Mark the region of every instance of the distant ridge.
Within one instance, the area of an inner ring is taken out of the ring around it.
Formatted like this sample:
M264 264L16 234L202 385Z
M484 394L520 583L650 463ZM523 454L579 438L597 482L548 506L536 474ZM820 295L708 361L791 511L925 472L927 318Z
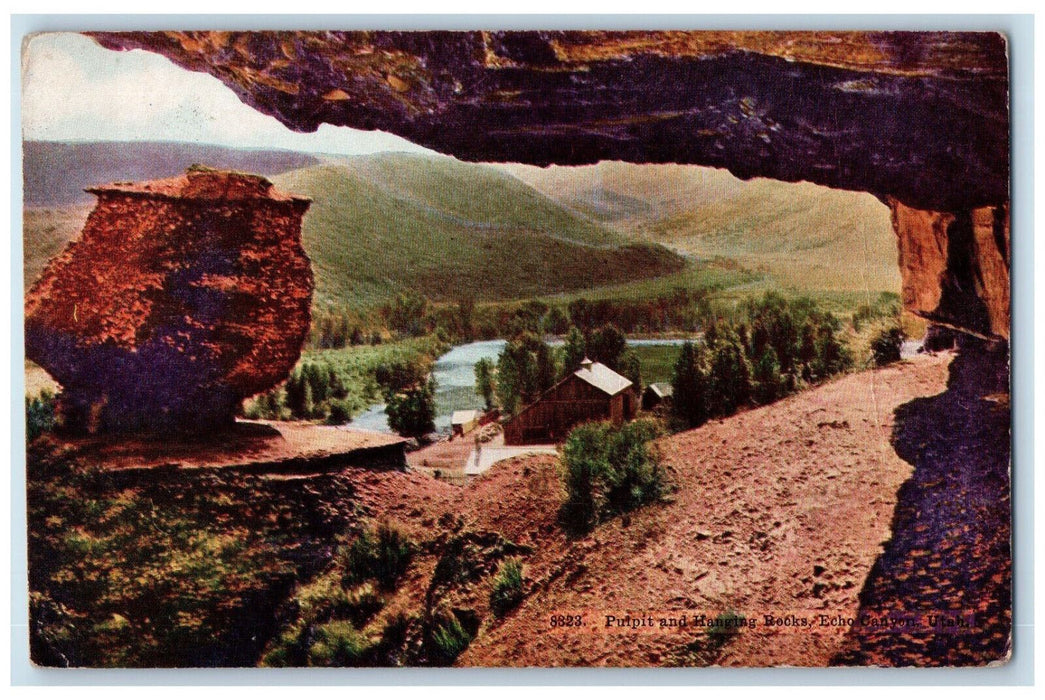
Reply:
M270 176L317 164L321 160L314 155L284 150L238 149L214 145L177 142L71 142L25 141L23 145L24 206L39 208L55 208L94 202L93 197L82 190L86 187L116 181L138 181L169 177L184 172L189 165L199 163L218 168L237 170Z

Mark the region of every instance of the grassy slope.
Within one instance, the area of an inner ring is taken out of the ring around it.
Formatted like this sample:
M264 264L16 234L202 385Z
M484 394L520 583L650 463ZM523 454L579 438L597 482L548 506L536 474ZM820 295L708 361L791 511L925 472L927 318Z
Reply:
M844 307L870 293L872 298L880 291L899 291L895 241L886 207L871 195L825 188L807 183L786 183L762 179L743 182L723 170L678 165L638 166L619 163L603 163L587 168L506 166L506 170L567 206L594 217L636 239L660 243L696 258L726 257L765 277L766 286L789 288L834 300Z
M436 300L454 300L470 294L480 300L510 299L617 284L677 273L686 266L683 260L665 248L629 242L612 229L572 212L496 168L459 162L448 158L392 154L341 159L333 164L308 167L273 177L279 188L315 199L305 220L303 242L313 262L317 280L316 304L344 304L358 308L375 307L403 289L412 288ZM88 208L70 207L25 210L25 288L40 274L46 261L81 230Z
M312 197L315 201L305 221L303 240L317 274L317 302L373 306L408 286L436 300L453 300L470 295L481 300L509 299L609 285L679 272L685 265L679 257L659 246L630 245L612 230L573 213L511 177L489 167L424 156L385 155L345 159L344 164L306 168L274 178L279 188Z

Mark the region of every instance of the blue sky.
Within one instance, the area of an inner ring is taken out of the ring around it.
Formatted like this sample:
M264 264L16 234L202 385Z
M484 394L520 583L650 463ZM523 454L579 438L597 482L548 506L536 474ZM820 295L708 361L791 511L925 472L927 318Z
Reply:
M274 148L342 154L357 154L390 151L429 152L405 140L383 132L368 132L324 125L315 133L303 134L290 131L275 119L261 114L243 104L234 93L212 76L182 69L160 55L142 51L115 52L103 48L90 39L76 33L50 33L33 36L22 49L22 115L23 137L28 140L76 141L105 140L128 141L151 140L196 142L248 148Z

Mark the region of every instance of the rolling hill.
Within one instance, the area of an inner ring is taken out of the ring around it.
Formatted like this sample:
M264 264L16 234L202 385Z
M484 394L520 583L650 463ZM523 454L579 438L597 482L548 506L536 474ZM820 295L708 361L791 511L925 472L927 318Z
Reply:
M305 221L304 242L317 274L317 302L374 305L408 286L435 300L448 301L468 296L483 300L509 299L616 284L678 272L686 265L681 257L658 245L628 241L613 230L565 208L516 179L488 166L461 163L449 158L396 154L347 158L340 164L305 168L273 178L279 188L313 197L314 203Z
M641 166L616 162L604 162L594 166L537 168L510 164L502 168L553 199L636 240L660 243L694 258L729 258L749 269L767 274L770 283L803 291L833 293L899 291L896 244L887 207L870 194L831 189L807 183L787 183L764 179L741 181L727 171L693 166L665 165Z
M678 273L686 267L685 259L661 246L625 238L613 229L565 207L495 167L463 163L447 157L395 154L349 157L304 158L304 168L292 157L274 152L244 152L239 160L217 160L219 166L252 169L245 159L265 157L255 164L282 171L271 179L283 190L312 197L314 202L304 222L303 241L316 273L316 304L373 308L403 289L414 289L437 301L450 301L473 295L478 300L504 300L623 284ZM124 144L97 144L66 150L63 144L26 144L25 283L28 289L48 260L79 232L91 206L69 203L69 195L87 185L111 180L166 176L184 169L182 162L214 164L208 157L222 152L205 147L196 152L180 144L138 144L137 152L157 162L153 170L119 169ZM47 171L46 179L32 174Z

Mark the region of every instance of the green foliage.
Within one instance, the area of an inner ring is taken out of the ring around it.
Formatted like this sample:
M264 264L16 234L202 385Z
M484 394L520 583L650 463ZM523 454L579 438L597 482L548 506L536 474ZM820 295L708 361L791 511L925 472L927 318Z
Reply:
M26 425L27 441L35 440L40 434L53 430L55 426L55 396L47 389L43 389L37 396L25 398Z
M643 385L643 381L641 363L639 356L632 348L628 348L622 354L619 360L617 371L631 381L636 392L641 392Z
M587 356L586 342L583 333L575 326L571 326L566 335L563 350L563 368L562 377L574 372L579 369L583 360Z
M472 636L464 628L456 617L448 614L445 618L435 623L431 635L429 651L430 661L435 665L451 665L456 658L465 650L472 640Z
M407 389L424 383L430 371L430 362L424 360L428 358L413 357L411 358L395 358L377 365L374 371L374 377L386 395L401 392Z
M529 404L555 383L557 372L554 355L546 343L533 333L523 333L508 342L499 356L497 366L497 394L501 405L508 413L513 413L523 405Z
M332 400L329 405L329 411L326 418L326 423L330 425L343 425L350 422L352 418L352 412L351 403L342 399L340 400Z
M364 333L361 327L362 320L355 314L343 309L325 309L314 311L308 341L308 347L312 349L340 349L350 345L358 345L363 343Z
M789 300L776 293L768 293L760 299L752 299L740 304L736 321L715 320L706 326L703 346L684 345L675 364L672 381L674 391L673 410L676 420L685 427L697 427L713 416L728 416L753 403L764 405L796 391L803 382L810 383L821 381L850 368L853 362L851 353L842 338L840 322L831 314L819 310L814 302L808 299Z
M493 405L495 387L494 382L495 367L492 361L488 358L481 358L475 365L474 369L475 377L475 393L483 397L486 409L491 409Z
M627 347L625 334L613 324L607 324L592 332L586 339L586 347L589 359L602 363L614 370L619 370L621 357Z
M510 558L503 563L495 580L489 602L491 611L497 616L501 617L520 603L524 596L523 584L522 565L518 558Z
M716 616L707 633L709 645L714 649L720 649L737 636L746 622L745 618L734 610L728 610Z
M382 523L374 530L365 530L342 554L345 584L359 583L374 579L382 590L394 590L399 580L409 567L414 553L414 546L410 539L398 529L387 523Z
M543 318L543 332L552 335L561 335L566 334L570 326L568 317L559 306L552 306Z
M469 295L459 300L457 305L456 330L458 336L467 342L471 342L474 338L475 330L474 326L475 304L475 299L474 295Z
M407 337L415 337L423 335L430 330L427 326L428 304L427 298L413 290L409 290L395 295L391 302L384 307L383 312L390 328Z
M628 511L661 498L668 485L657 454L650 449L649 442L662 433L660 426L652 420L636 420L618 427L606 422L585 423L573 429L563 444L561 462L563 468L567 497L560 511L560 522L568 531L585 532L602 517Z
M282 388L278 387L247 402L244 411L247 418L281 420L292 418L306 420L323 420L329 424L343 424L372 404L382 400L390 392L398 392L424 381L436 356L446 351L446 344L430 335L386 344L353 345L346 348L306 351Z
M765 405L773 402L779 398L784 390L779 362L772 346L767 345L753 367L754 397L758 404Z
M752 384L750 364L744 347L735 331L727 326L716 333L714 342L709 344L710 364L707 379L707 403L710 415L731 416L738 408L748 404L752 394Z
M891 292L882 292L874 302L859 305L852 315L852 325L855 331L859 332L865 324L880 319L898 318L903 310L899 295Z
M127 489L110 484L107 475L68 461L68 456L43 454L39 447L29 450L28 511L31 638L34 660L44 664L104 667L190 666L252 663L250 648L236 636L267 628L267 620L297 568L296 553L288 553L281 543L307 538L299 523L302 507L282 485L279 492L257 478L202 476L190 483L165 481Z
M675 365L672 383L673 388L672 405L673 414L687 427L697 427L707 421L709 413L708 379L703 348L687 341L682 347Z
M386 411L389 426L400 435L419 439L435 431L435 381L433 377L426 382L386 396Z
M370 650L370 643L349 621L335 620L316 626L313 632L314 638L307 651L307 665L319 667L350 667L363 665Z
M875 364L880 367L891 363L898 362L901 358L901 349L905 339L904 334L899 325L884 327L871 341L871 350Z

